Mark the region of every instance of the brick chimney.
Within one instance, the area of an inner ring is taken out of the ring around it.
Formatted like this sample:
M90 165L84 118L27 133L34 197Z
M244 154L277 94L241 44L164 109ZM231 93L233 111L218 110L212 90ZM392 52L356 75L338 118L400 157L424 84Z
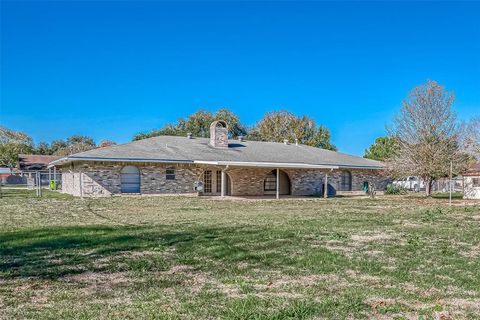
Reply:
M223 149L227 149L228 147L228 128L226 122L222 120L217 120L219 121L214 121L210 126L210 145L215 148Z

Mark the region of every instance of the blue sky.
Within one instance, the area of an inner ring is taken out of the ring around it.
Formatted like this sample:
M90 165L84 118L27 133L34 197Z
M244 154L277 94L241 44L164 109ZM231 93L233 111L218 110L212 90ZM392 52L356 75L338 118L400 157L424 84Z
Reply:
M462 120L480 114L480 3L468 2L226 2L53 1L49 2L1 1L1 101L0 125L28 132L36 142L64 138L73 134L89 135L99 141L105 138L127 143L138 132L160 127L201 108L211 110L226 107L237 113L245 124L253 124L267 111L286 109L300 115L305 114L331 129L333 142L344 152L360 155L379 136L385 134L385 128L411 88L433 78L456 93L455 109Z

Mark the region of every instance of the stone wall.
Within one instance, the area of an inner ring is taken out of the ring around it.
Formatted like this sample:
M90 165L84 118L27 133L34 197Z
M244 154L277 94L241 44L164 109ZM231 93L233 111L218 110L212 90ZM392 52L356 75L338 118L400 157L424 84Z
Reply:
M369 182L374 183L376 190L380 191L384 191L387 185L392 182L391 177L386 176L382 171L374 170L357 169L349 171L352 173L352 191L359 191L363 189L363 184L365 180ZM339 184L340 180L340 177L337 177Z
M75 179L73 171L69 170L65 170L62 175L61 178L62 182L61 180L61 191L64 193L70 194L76 196L80 196L80 188L75 186Z
M284 170L288 175L290 179L291 183L291 195L319 195L323 193L323 188L325 173L325 171L312 169L288 169Z
M129 163L91 162L89 163L78 163L63 167L62 182L62 191L76 196L88 196L92 197L109 196L116 194L121 194L121 171L124 166L133 164ZM223 168L212 166L200 166L189 164L159 164L137 163L135 164L140 170L140 189L142 194L165 194L196 193L193 189L194 182L203 179L203 171L208 169L214 172ZM265 194L263 189L265 177L274 169L266 168L228 168L226 171L230 179L231 195L236 196L260 196ZM326 170L306 169L284 169L290 180L291 195L322 195ZM382 176L380 171L374 170L368 170L352 169L352 192L362 192L364 181L374 182L378 191L384 190L386 186L392 179ZM328 171L329 194L345 193L340 190L341 170L336 170L332 172ZM166 180L166 169L173 166L175 170L175 180ZM216 194L216 182L215 175L212 175L212 194Z
M63 168L65 174L62 177L62 192L78 196L96 197L109 196L116 194L121 194L121 171L124 166L133 164L128 163L91 162L89 163L76 163ZM166 180L166 168L173 165L167 164L149 164L137 163L136 165L140 170L140 185L142 194L162 194L185 193L194 193L193 187L194 181L200 179L202 169L192 165L184 164L179 164L172 166L175 168L175 180Z
M256 168L229 168L227 171L230 176L232 186L231 193L234 196L260 196L264 194L263 189L263 182L267 174L272 171L272 169Z
M151 165L147 166L140 167L141 181L141 194L159 194L190 193L194 193L193 186L194 186L194 182L201 179L202 169L188 165L178 165L174 166L168 165ZM175 167L175 180L166 180L166 167Z

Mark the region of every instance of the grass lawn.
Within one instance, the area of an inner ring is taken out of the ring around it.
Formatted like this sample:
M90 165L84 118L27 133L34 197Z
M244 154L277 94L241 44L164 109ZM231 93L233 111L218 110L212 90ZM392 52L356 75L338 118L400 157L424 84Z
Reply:
M47 191L44 198L38 199L27 195L11 194L0 199L0 318L99 319L124 318L193 319L263 319L422 318L465 319L480 318L480 205L460 205L461 200L455 200L452 208L447 207L445 199L426 199L416 196L384 196L373 200L360 198L310 199L289 199L277 201L224 201L198 197L117 197L101 199L77 199Z
M450 195L449 192L436 192L432 193L432 195L433 198L442 199L449 199ZM463 199L463 193L461 192L452 192L452 199Z

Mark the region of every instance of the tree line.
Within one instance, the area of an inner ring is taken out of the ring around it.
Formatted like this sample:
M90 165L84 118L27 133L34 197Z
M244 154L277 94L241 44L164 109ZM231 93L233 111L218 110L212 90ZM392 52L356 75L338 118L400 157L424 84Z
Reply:
M467 122L460 122L452 108L455 100L453 92L448 91L435 81L429 81L412 89L404 101L398 113L387 127L387 135L376 139L374 143L366 150L364 157L385 162L388 173L394 177L419 176L425 181L428 195L430 194L432 184L435 179L449 176L451 166L453 175L463 173L470 164L480 158L480 117L474 118ZM213 113L202 109L184 118L180 118L174 123L169 123L158 129L140 133L133 137L133 141L164 135L185 136L189 133L197 137L209 137L210 124L215 120L221 119L227 121L230 139L243 135L247 140L282 142L285 138L292 142L296 140L302 144L332 150L337 150L336 146L332 144L330 130L323 125L318 125L312 118L305 115L299 116L285 110L268 112L254 125L249 127L242 123L237 115L228 109L222 108ZM74 135L64 140L55 140L50 143L40 142L36 146L27 134L0 127L0 166L14 167L18 159L18 154L27 153L62 156L101 147L115 145L114 141L104 140L97 145L93 139L87 136Z
M208 138L210 133L210 124L214 121L220 119L225 120L228 125L228 129L230 138L234 138L242 136L248 140L261 141L282 142L286 139L292 142L297 141L302 144L330 150L337 150L336 146L331 143L331 137L330 130L322 125L317 125L314 119L305 115L299 116L285 110L270 112L266 113L256 125L250 127L241 123L239 116L227 109L220 109L214 113L206 110L200 110L192 114L186 118L181 118L175 123L169 123L157 130L136 134L133 140L139 140L164 135L185 136L189 133L196 137L203 137Z
M249 140L281 142L286 139L292 142L297 139L299 143L331 150L337 150L336 146L331 143L331 137L329 129L322 125L317 125L312 117L304 116L297 116L288 111L283 110L266 113L262 119L255 125L250 127L243 124L235 113L227 109L218 109L215 113L205 110L200 110L190 115L186 118L180 118L174 123L169 123L158 129L137 134L133 137L133 141L149 138L162 135L185 136L189 133L196 137L209 137L211 123L216 120L221 119L227 122L230 138L242 136ZM42 142L35 144L30 136L23 132L14 131L5 127L0 127L0 166L15 167L17 163L19 154L31 154L64 156L97 148L115 145L114 141L104 140L97 144L91 137L79 135L73 135L64 140L55 140L50 143Z
M100 147L104 147L117 144L115 142L108 140L103 140L97 145L91 137L79 135L73 135L64 140L55 140L50 143L46 142L41 142L35 145L32 138L24 132L16 131L4 127L0 127L0 166L5 166L13 169L17 164L19 154L28 154L51 155L65 156L71 154L89 150Z

